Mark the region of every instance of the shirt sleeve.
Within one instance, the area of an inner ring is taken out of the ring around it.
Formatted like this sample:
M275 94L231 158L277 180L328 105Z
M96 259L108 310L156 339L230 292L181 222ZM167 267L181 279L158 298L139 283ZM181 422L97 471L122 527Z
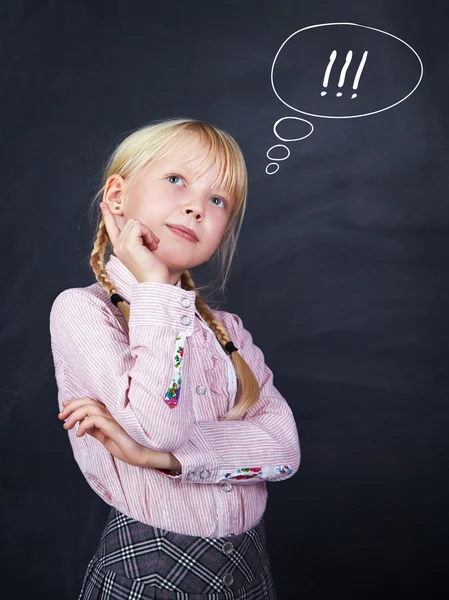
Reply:
M50 314L51 345L55 364L59 364L75 398L88 396L104 403L113 417L133 439L145 447L166 452L183 445L189 439L193 421L192 399L182 391L188 388L189 339L193 332L195 312L195 291L187 291L172 285L153 282L142 282L133 286L130 304L129 337L123 325L122 316L116 316L105 301L83 288L71 288L60 293L53 303Z
M298 431L292 411L287 402L273 384L273 373L266 364L261 349L254 344L250 332L245 329L241 319L235 314L227 313L227 327L232 340L245 360L252 368L260 387L260 397L242 419L231 421L200 421L193 424L189 440L172 452L182 465L181 473L165 471L166 475L176 478L183 482L213 484L227 480L235 484L250 484L262 481L282 481L292 477L299 468L300 458L300 449Z

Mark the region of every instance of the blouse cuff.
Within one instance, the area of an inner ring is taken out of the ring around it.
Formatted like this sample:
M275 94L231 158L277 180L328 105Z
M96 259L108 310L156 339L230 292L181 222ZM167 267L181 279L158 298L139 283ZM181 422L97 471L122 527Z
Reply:
M177 331L183 330L186 336L193 334L195 313L195 302L196 294L195 290L187 291L177 286L155 282L141 282L133 286L131 294L129 328L133 331L135 336L144 335L146 327L150 326L154 327L171 328Z
M192 432L189 440L171 453L181 462L182 469L180 480L187 483L216 483L219 479L219 465L218 460L209 444L202 433L199 426L196 422L192 428Z

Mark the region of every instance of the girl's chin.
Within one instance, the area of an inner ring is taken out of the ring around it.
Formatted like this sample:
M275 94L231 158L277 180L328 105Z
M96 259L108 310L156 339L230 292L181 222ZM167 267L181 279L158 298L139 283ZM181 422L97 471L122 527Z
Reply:
M173 247L164 250L164 248L159 248L155 252L168 268L172 272L188 270L207 262L208 257L204 257L203 261L200 257L192 257L191 261L188 260L187 252L183 254L180 252L173 252Z
M196 264L192 264L188 263L183 262L185 263L172 263L166 264L170 272L175 273L173 272L177 272L181 273L185 270L189 270L199 265Z

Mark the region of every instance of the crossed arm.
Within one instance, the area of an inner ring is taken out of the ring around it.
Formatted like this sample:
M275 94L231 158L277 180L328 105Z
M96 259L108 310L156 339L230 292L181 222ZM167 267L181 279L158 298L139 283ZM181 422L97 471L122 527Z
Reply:
M60 294L53 304L50 319L53 354L62 389L60 408L64 399L88 397L104 403L113 419L135 442L148 449L159 453L167 467L154 467L179 470L178 474L167 474L187 483L216 483L224 479L232 479L234 483L249 484L262 480L279 481L290 477L298 470L300 459L299 440L295 421L289 405L273 385L273 374L265 363L262 352L255 344L238 315L222 313L225 323L242 355L254 371L260 387L260 399L240 421L194 421L193 398L183 391L189 388L188 349L194 321L195 294L174 286L145 281L133 287L128 337L122 329L119 320L101 300L82 288L66 290ZM188 309L180 302L187 297L191 301ZM73 435L71 443L79 443Z

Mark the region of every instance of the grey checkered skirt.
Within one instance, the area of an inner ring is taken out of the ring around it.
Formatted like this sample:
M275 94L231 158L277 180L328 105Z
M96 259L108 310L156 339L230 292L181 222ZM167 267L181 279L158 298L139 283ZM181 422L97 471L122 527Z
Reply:
M241 534L221 538L201 537L180 534L151 526L130 517L112 507L95 553L88 565L78 600L238 600L277 600L266 547L265 525L263 519L252 529Z

